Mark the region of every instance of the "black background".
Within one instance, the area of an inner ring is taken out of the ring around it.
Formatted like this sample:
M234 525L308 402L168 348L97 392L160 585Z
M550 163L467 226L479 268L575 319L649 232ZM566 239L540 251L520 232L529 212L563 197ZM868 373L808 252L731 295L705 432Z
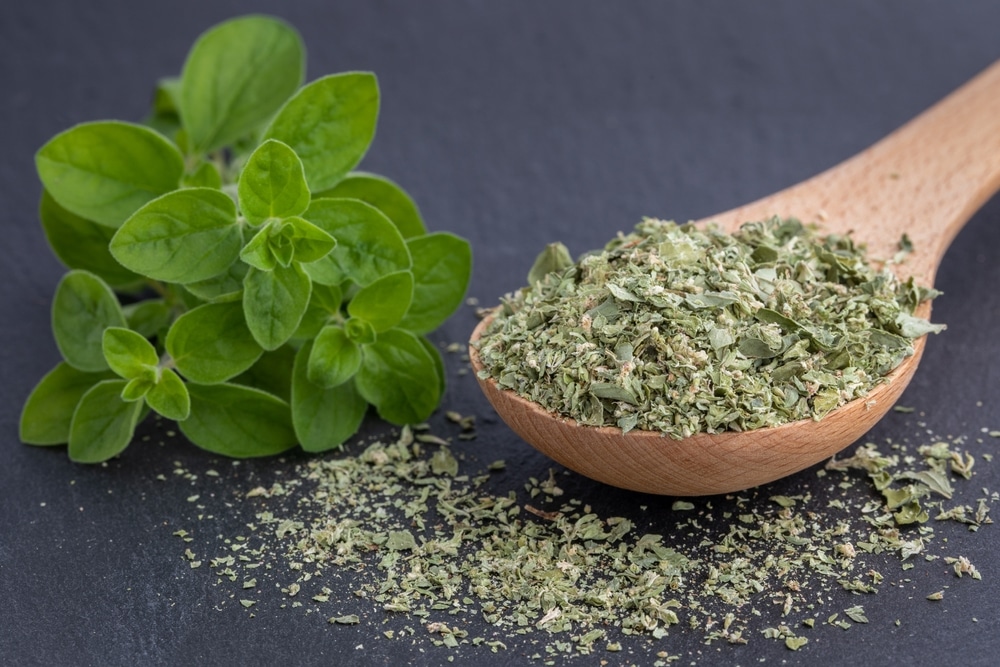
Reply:
M0 7L0 490L0 663L52 665L217 664L434 664L520 664L540 648L524 641L499 654L467 646L454 653L425 640L386 642L379 619L351 627L329 627L317 613L247 614L206 573L189 570L174 532L190 517L192 484L156 481L178 462L196 473L214 466L225 473L217 485L199 488L217 507L293 461L254 461L234 467L194 448L147 425L151 443L138 442L106 467L71 465L63 448L30 448L17 442L19 407L36 381L59 360L49 329L49 301L63 270L48 250L35 212L39 193L32 155L51 135L77 122L107 118L141 120L155 79L178 72L188 47L200 32L222 19L255 10L280 15L299 27L309 50L309 77L357 68L378 73L383 99L377 139L362 166L396 179L414 195L431 230L451 230L471 240L476 261L470 293L487 305L518 286L542 244L563 239L575 253L596 247L646 214L683 220L699 218L770 193L831 166L880 138L1000 57L1000 4L993 2L672 2L486 1L302 2L36 2ZM809 646L795 654L756 633L747 646L701 645L701 633L676 629L657 645L625 637L625 652L583 656L578 664L650 664L657 649L684 656L680 663L759 664L995 664L1000 642L1000 532L991 525L974 535L951 523L938 531L983 571L983 582L947 577L942 564L914 569L916 584L834 603L829 613L863 602L871 623L844 631L824 625L811 633ZM935 317L950 329L929 342L922 365L901 403L926 411L925 423L937 433L979 435L980 428L1000 429L997 331L1000 326L1000 200L993 198L958 236L939 271ZM528 475L544 477L552 465L497 421L470 376L452 375L443 408L480 414L479 440L459 445L472 464L505 458L509 466L494 490L519 489ZM559 479L567 494L593 503L598 513L631 516L652 533L670 529L672 499L619 492L571 475ZM465 341L477 320L465 306L434 338L438 342ZM890 413L873 437L913 436L918 416ZM1000 489L1000 464L980 461L973 485ZM809 483L808 471L763 492L764 497ZM949 585L945 600L930 604L923 597ZM986 438L973 452L996 450L1000 440ZM230 519L234 530L245 521L237 504ZM349 577L336 591L349 596Z

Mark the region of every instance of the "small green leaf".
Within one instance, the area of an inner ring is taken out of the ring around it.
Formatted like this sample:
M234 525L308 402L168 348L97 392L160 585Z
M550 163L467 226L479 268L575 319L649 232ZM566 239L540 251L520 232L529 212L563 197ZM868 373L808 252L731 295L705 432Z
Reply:
M175 321L167 334L165 346L177 369L190 381L203 384L214 384L223 382L249 369L260 357L263 351L254 338L247 326L241 302L230 302L203 305L189 311Z
M321 284L329 286L337 286L345 282L347 279L344 273L339 267L335 260L329 254L322 259L311 263L301 265L315 285L316 284Z
M348 338L359 345L370 345L376 341L377 335L374 328L369 322L357 317L350 317L344 324L344 329Z
M159 381L145 394L146 403L155 411L164 417L179 422L186 420L190 412L190 398L185 384L173 370L168 368L161 370Z
M140 207L159 196L176 189L184 170L183 158L175 146L154 130L138 125L116 121L102 121L78 125L57 135L42 147L36 155L36 165L40 178L46 189L61 206L79 216L110 227L118 227Z
M294 253L294 247L291 241L291 231L289 226L283 224L278 227L279 233L273 236L270 241L270 247L273 255L280 266L287 268L292 264Z
M375 208L358 200L346 199L319 199L312 202L304 217L336 239L338 245L325 257L319 261L304 265L312 278L325 284L338 284L349 278L363 287L387 274L409 269L411 265L410 254L405 241L393 223Z
M357 432L364 418L368 404L357 391L353 382L346 382L330 389L324 389L309 381L307 375L312 343L307 343L296 355L292 378L292 392L291 405L294 428L303 449L312 452L326 451L337 447Z
M157 131L169 139L174 137L180 129L180 120L178 114L176 101L179 94L179 77L167 77L158 81L154 94L151 111L148 117L142 123Z
M379 107L379 90L375 75L364 72L350 72L323 77L303 87L284 105L265 132L264 137L277 139L290 146L302 161L310 190L316 192L331 188L363 158L374 136Z
M48 241L58 259L69 268L85 270L93 273L114 287L130 287L142 281L142 277L122 266L111 254L108 246L115 233L114 229L85 219L67 210L58 204L47 191L43 191L39 209L39 216Z
M270 139L262 143L251 155L240 176L238 187L239 203L242 214L253 224L258 225L271 218L285 218L299 215L307 209L310 199L310 192L305 180L302 164L295 152L281 141Z
M242 249L239 256L244 263L262 271L273 271L278 263L271 246L272 242L272 236L276 230L280 230L280 222L271 221L261 227Z
M191 402L189 417L178 425L189 440L201 448L219 454L236 458L268 456L280 453L295 446L296 439L288 403L263 391L233 384L188 385Z
M51 445L68 443L72 417L77 405L84 394L100 381L115 378L110 372L88 373L77 370L65 362L61 362L43 377L30 394L23 408L20 419L19 434L22 442L33 445Z
M229 144L260 126L277 111L300 85L304 75L304 49L297 32L284 22L265 16L247 16L224 22L202 34L191 49L182 72L179 99L180 115L194 148L200 152L207 152Z
M218 189L222 188L222 179L216 166L212 163L203 161L189 173L185 174L182 179L182 185L186 187L202 187Z
M336 286L320 285L322 286L314 286L313 293L311 299L311 305L321 309L330 315L336 315L340 310L344 298L343 291L340 287Z
M242 292L244 279L249 268L246 263L237 261L230 265L229 269L223 273L208 279L184 284L184 288L198 298L207 301L212 301Z
M256 341L266 350L274 350L289 340L296 330L309 303L311 288L310 279L297 263L287 268L279 267L269 273L251 267L244 282L243 305L248 327Z
M110 249L115 258L125 266L152 279L168 282L185 283L201 281L225 272L238 257L242 243L242 233L236 222L235 204L224 192L208 188L191 188L174 191L146 204L126 221L112 239Z
M401 271L386 275L359 290L348 304L347 309L350 316L361 318L371 324L376 334L395 327L403 318L410 306L413 299L414 289L413 275L408 271Z
M293 338L302 339L312 339L331 321L331 317L338 314L342 300L342 291L339 287L313 283L309 306Z
M428 353L434 359L439 381L439 395L443 397L446 387L446 371L443 358L440 352L431 341L424 336L418 336L418 339Z
M315 194L313 198L348 198L361 200L377 208L394 223L404 238L421 236L427 233L418 207L409 195L397 184L387 178L375 174L363 172L353 172L348 174L331 189Z
M178 113L178 102L180 91L180 81L179 77L162 77L157 83L154 95L152 111L157 114L174 114Z
M293 363L296 355L296 350L288 344L276 350L264 353L252 367L232 380L233 383L251 387L270 393L286 401L290 400Z
M317 261L328 255L331 250L336 247L337 242L331 235L301 217L292 217L285 220L286 229L290 229L289 237L294 253L294 260L304 264Z
M150 368L156 368L159 362L158 356L154 347L148 340L138 333L122 327L110 327L104 330L103 339L103 353L109 367L117 374L127 380L141 376Z
M417 333L427 333L438 328L461 304L467 289L471 273L472 255L469 243L463 239L449 233L440 232L407 240L413 261L414 289L413 302L399 326Z
M129 402L138 401L144 398L155 385L155 370L154 373L154 378L142 377L136 377L129 380L123 389L121 395L122 401Z
M161 334L170 324L173 313L169 305L162 299L149 299L126 305L122 309L126 319L128 328L146 338L152 338Z
M416 423L426 420L437 406L441 397L440 380L434 358L429 354L416 335L400 329L393 329L379 335L378 341L364 348L363 363L355 379L359 393L369 402L375 405L381 418L396 424Z
M74 270L66 274L57 287L52 306L52 328L56 343L65 360L80 371L96 372L108 369L102 348L104 330L109 327L126 327L126 321L116 297L109 287L97 277L85 271Z
M120 397L126 384L126 380L104 380L95 385L83 395L73 414L70 428L68 453L71 460L82 463L96 463L108 460L122 452L130 443L143 408L142 401L126 402Z
M332 388L344 383L356 374L362 363L362 352L361 347L348 338L343 328L336 326L327 326L318 335L312 345L312 351L308 359L308 368L307 377L310 382L324 388Z

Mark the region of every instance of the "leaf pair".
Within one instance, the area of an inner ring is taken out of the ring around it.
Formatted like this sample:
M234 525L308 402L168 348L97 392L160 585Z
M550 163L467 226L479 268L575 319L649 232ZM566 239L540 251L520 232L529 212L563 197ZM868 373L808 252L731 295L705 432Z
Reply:
M303 448L309 451L323 451L336 447L357 431L369 403L375 405L380 417L396 424L418 423L427 419L439 403L444 389L444 368L439 352L425 339L405 330L394 328L379 334L378 339L364 346L356 372L350 379L329 388L309 379L312 364L316 356L316 345L321 345L322 336L304 346L297 353L293 372L291 405L294 427Z
M296 31L285 23L268 17L250 16L225 22L202 35L193 47L183 68L178 93L178 112L194 152L208 152L231 144L249 134L269 119L273 118L263 134L264 139L276 139L287 145L301 158L310 189L315 192L331 188L362 159L374 137L379 105L379 92L375 77L368 73L353 72L323 77L297 91L304 75L304 48Z
M148 406L166 418L178 421L186 420L190 411L190 399L184 383L172 369L160 367L158 354L152 344L140 334L125 328L111 327L103 332L103 352L111 370L127 381L120 394L123 401L134 402L144 399Z
M336 245L335 238L301 217L281 219L273 218L263 226L243 249L240 255L241 259L249 265L261 271L272 271L279 266L287 269L293 262L308 263L317 261L327 255Z
M128 445L142 410L142 402L129 406L120 397L127 383L114 379L103 351L103 332L110 327L126 327L125 316L113 292L100 278L86 271L70 271L60 282L53 301L52 326L57 345L65 360L42 379L29 396L21 415L20 432L23 442L42 445L69 443L69 455L74 460L84 462L104 460L118 453Z
M308 377L311 382L326 388L333 388L345 382L355 375L362 366L365 348L378 340L378 335L388 331L400 323L412 302L414 285L412 273L408 271L399 271L387 275L360 289L348 304L347 310L350 317L343 326L329 325L323 328L316 337L308 363Z

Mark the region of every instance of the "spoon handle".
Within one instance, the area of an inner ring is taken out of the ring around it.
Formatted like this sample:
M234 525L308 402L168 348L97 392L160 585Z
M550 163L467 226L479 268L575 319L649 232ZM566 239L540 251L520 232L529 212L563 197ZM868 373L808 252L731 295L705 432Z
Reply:
M937 266L955 235L983 204L1000 189L1000 61L996 62L963 86L879 142L829 170L785 190L709 219L731 230L744 221L777 215L797 217L805 222L818 222L824 231L840 233L851 231L856 239L867 243L872 259L891 258L903 233L913 241L914 252L894 271L903 278L911 276L926 284L932 285Z

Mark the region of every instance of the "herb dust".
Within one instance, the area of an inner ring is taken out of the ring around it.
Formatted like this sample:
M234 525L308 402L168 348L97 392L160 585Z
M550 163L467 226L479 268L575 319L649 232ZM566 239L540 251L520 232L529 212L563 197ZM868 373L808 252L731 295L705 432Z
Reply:
M483 378L492 377L499 386L585 425L658 431L675 438L729 430L744 431L808 418L819 419L843 404L864 396L913 351L913 339L945 328L914 315L915 308L938 292L898 279L889 269L875 270L850 236L824 236L792 219L748 222L732 235L713 229L646 218L631 234L618 236L599 252L588 253L575 263L558 243L543 251L529 275L529 286L506 298L478 343ZM906 242L897 261L905 260Z
M648 513L642 496L627 516L607 516L580 499L568 498L560 484L572 477L567 471L516 482L500 460L471 476L463 472L466 444L448 442L473 420L452 413L434 435L426 429L404 429L396 440L350 445L346 453L284 467L275 482L246 487L240 505L214 509L203 504L177 533L191 568L212 576L249 615L296 613L327 619L331 627L362 624L387 641L423 641L471 656L480 651L516 650L548 664L565 657L621 651L646 658L644 664L667 665L687 646L742 644L760 636L806 652L810 636L829 638L827 624L841 631L876 619L855 596L873 594L885 586L906 586L920 599L940 600L949 579L982 577L972 562L949 544L933 525L957 522L974 532L991 523L990 510L1000 495L969 483L976 461L965 437L939 438L922 429L918 445L903 440L864 444L815 473L784 481L780 496L768 486L716 499L686 500ZM214 518L235 512L245 514L246 531L221 535ZM218 497L201 488L201 499ZM191 477L180 467L174 477Z

